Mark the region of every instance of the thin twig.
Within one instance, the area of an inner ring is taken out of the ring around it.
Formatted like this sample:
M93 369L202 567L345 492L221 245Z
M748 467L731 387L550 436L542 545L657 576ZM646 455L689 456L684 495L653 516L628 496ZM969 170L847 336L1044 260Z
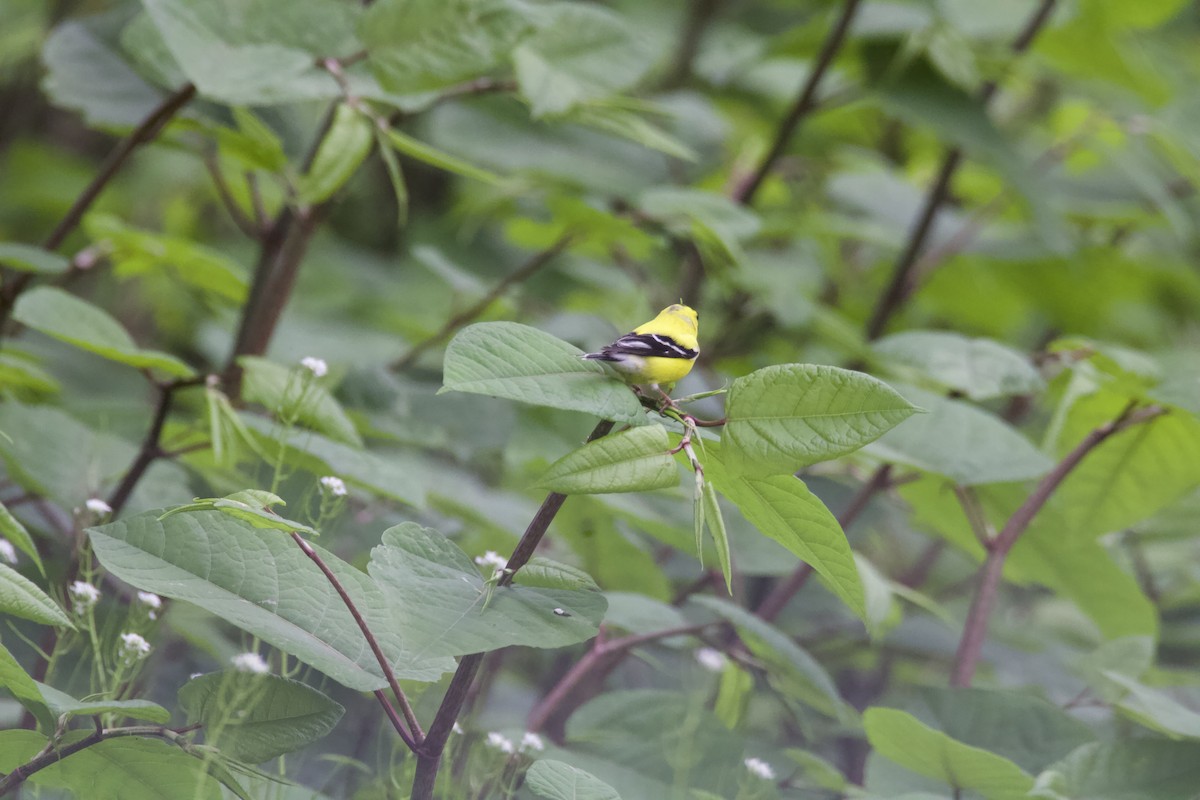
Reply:
M292 531L291 536L301 550L315 563L338 594L358 626L374 655L408 723L407 729L402 725L397 725L398 721L393 710L388 716L398 733L411 750L416 751L424 737L422 730L408 699L399 685L393 669L376 638L342 583L311 545L297 531ZM381 691L376 691L376 697L387 712L391 705Z
M788 578L776 586L759 605L755 612L757 616L766 621L773 621L792 598L805 584L813 572L812 566L807 563L801 563ZM858 490L838 517L838 523L843 530L847 530L866 508L874 495L888 485L892 466L886 464L879 467Z
M815 105L817 91L820 83L841 47L859 6L861 0L846 0L839 17L830 30L795 102L780 126L768 152L750 178L736 188L732 196L735 201L743 205L751 205L755 196L765 179L789 144L796 131Z
M936 176L925 196L921 210L907 240L905 247L895 262L888 285L877 303L867 324L866 333L868 339L873 340L882 334L891 318L900 308L911 292L912 273L940 209L949 196L950 184L963 158L962 149L950 146L944 153ZM1043 0L1009 47L1013 53L1020 54L1027 49L1048 19L1057 0ZM980 91L980 100L986 105L997 89L996 82L987 82Z
M621 655L640 645L676 636L694 634L708 627L724 623L719 620L709 622L675 627L644 634L637 634L609 640L598 635L588 652L568 670L549 692L535 705L527 720L526 729L531 732L540 732L570 694L594 671L610 658Z
M64 216L42 243L42 247L49 251L57 250L79 224L87 211L123 166L128 157L137 147L154 139L170 119L196 95L195 85L188 83L167 97L118 144L105 160L94 178L75 200ZM19 295L26 289L35 274L24 272L13 275L5 274L0 291L0 329L5 325Z
M527 280L548 264L571 244L573 236L569 234L561 237L549 247L539 252L529 259L525 264L502 279L478 301L466 309L451 317L436 333L412 346L409 350L390 364L389 369L399 372L411 367L423 353L445 340L461 327L480 316L488 307L511 287Z
M720 4L720 0L690 0L678 45L671 65L660 83L660 90L667 90L679 87L685 82L692 71L693 63L698 52L700 43Z
M1094 429L1043 478L1026 500L1009 518L999 533L989 540L988 554L978 576L976 592L969 610L955 658L951 679L951 686L965 687L970 685L985 641L990 614L995 604L1005 562L1008 554L1042 508L1075 467L1095 448L1113 435L1165 413L1162 407L1150 406L1135 410L1131 403L1113 420Z
M422 744L417 751L417 765L410 800L431 800L444 748L484 657L483 652L463 656ZM497 588L511 584L514 575L532 556L566 498L562 493L550 492L529 524L509 559ZM586 441L591 442L608 434L615 425L612 421L602 420L593 430Z

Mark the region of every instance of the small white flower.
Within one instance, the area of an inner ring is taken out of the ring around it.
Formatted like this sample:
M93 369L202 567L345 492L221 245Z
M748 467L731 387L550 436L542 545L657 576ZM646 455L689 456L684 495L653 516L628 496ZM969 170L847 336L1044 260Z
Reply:
M148 615L151 620L157 619L158 612L162 607L162 600L156 593L138 591L137 596L138 602L142 605L146 606L148 610Z
M453 723L452 732L459 735L464 735L464 730L460 724L457 721Z
M523 735L519 749L522 753L530 750L540 752L545 749L544 741L540 735L531 732L527 732Z
M236 670L256 674L265 674L269 672L269 666L265 660L257 652L246 652L235 655L231 658L231 662Z
M96 605L101 595L98 588L84 581L74 581L68 589L68 593L73 602L73 608L77 614L82 614Z
M499 732L489 732L486 739L486 745L507 754L513 754L515 751L515 747L512 741Z
M196 672L190 674L188 680L194 680L202 676L206 673Z
M121 644L120 652L123 657L133 662L139 661L147 657L151 651L151 646L147 640L137 633L129 632L120 634Z
M326 375L328 371L327 363L322 359L309 356L304 358L300 362L302 366L310 371L316 378L320 378Z
M17 564L17 555L14 545L6 539L0 537L0 560L4 561L10 564Z
M334 496L337 497L345 496L347 493L347 488L343 480L335 476L326 476L319 479L320 484Z
M759 778L770 781L775 779L775 773L772 767L768 763L761 759L754 757L744 759L744 764L749 771Z
M704 647L697 650L695 654L696 661L705 669L714 672L720 672L725 668L727 659L723 653L713 648L708 647Z
M105 516L112 513L112 509L110 505L102 499L96 498L89 498L85 503L86 508L95 515L100 516Z
M495 551L488 550L484 555L475 557L474 561L477 565L484 566L492 566L496 568L503 569L507 563L507 559L502 556Z

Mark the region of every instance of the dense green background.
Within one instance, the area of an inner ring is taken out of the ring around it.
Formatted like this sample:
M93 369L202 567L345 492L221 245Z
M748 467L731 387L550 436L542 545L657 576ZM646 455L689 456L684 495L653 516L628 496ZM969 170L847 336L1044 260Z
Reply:
M1200 218L1194 183L1200 163L1200 12L1180 0L521 2L514 0L281 0L5 1L0 35L0 475L1 531L22 553L0 575L1 684L31 709L0 699L2 729L78 715L64 743L85 737L95 712L163 723L167 712L150 705L83 707L28 682L46 669L35 648L59 647L52 686L79 699L101 690L93 665L113 661L117 634L136 619L155 651L120 695L161 702L177 727L199 718L226 756L302 782L308 790L242 775L248 797L407 797L414 763L368 694L383 682L337 597L285 535L215 511L136 515L245 489L272 489L289 501L284 516L322 529L320 541L377 626L426 727L443 697L452 657L490 650L441 774L445 797L495 797L538 757L517 797L707 797L1048 798L1052 800L1188 800L1200 796L1200 493ZM706 475L721 495L734 566L728 600L717 548L696 560L691 473L679 457L679 487L621 494L635 465L640 486L673 483L657 428L612 446L617 467L572 479L579 462L546 468L578 448L600 415L644 419L619 383L514 382L502 365L599 346L680 298L699 309L702 358L675 395L734 388L687 406L700 417L731 419L705 440ZM86 749L31 782L82 796L190 796L198 761L156 739L129 737ZM117 520L89 540L112 575L180 599L152 625L116 577L103 582L94 641L68 631L66 585L88 566L85 499L107 498ZM540 552L556 562L474 611L486 587L471 557L510 552L545 495L543 486L572 492ZM1133 408L1133 424L1090 449L1001 556L988 544L1064 456ZM988 549L1004 579L974 677L956 654ZM255 647L295 680L231 688L201 677ZM159 537L185 546L169 560L212 570L183 588L126 545ZM760 368L801 363L864 370L928 413L914 415L870 381L840 391L841 371ZM485 738L499 730L517 742L530 724L557 744L507 761ZM46 740L28 729L0 738L0 772L32 758ZM858 416L828 424L790 404L809 380L831 408ZM218 733L238 706L251 707L265 734ZM749 410L805 417L804 429L746 423ZM271 582L302 635L261 610ZM543 703L582 658L588 670L572 695ZM348 501L333 504L317 480L332 474L351 485ZM331 374L314 382L297 369L302 357L324 358ZM701 645L729 654L718 675L695 660ZM135 145L110 180L99 179L121 141ZM776 780L756 779L742 764L750 756L771 763ZM714 619L729 623L670 637L662 632ZM312 387L301 409L288 406L299 384ZM825 505L846 524L853 560Z

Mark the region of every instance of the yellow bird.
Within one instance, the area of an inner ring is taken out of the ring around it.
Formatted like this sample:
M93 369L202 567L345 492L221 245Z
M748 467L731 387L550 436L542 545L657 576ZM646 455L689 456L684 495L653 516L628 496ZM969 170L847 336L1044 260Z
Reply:
M596 352L583 354L581 358L608 362L627 383L652 387L664 393L690 372L699 353L698 336L698 314L693 308L680 304L673 304L664 309L654 318Z

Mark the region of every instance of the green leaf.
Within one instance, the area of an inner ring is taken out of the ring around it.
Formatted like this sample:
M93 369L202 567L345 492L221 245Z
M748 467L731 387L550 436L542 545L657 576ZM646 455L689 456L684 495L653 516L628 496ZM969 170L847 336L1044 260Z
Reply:
M247 401L261 404L279 419L285 421L293 419L298 423L324 434L341 443L361 448L363 441L355 426L341 406L323 386L305 369L299 366L290 368L259 357L243 356L237 360L243 368L242 397Z
M375 125L373 132L376 142L377 151L385 166L393 192L397 207L397 217L398 223L402 228L407 220L409 201L408 190L404 178L399 160L392 148L391 139Z
M36 718L42 730L52 731L56 728L57 715L50 710L39 686L4 645L0 642L0 687L6 690L26 709ZM17 764L6 766L0 763L0 770L6 771L14 768ZM0 762L3 760L4 747L0 747Z
M38 683L37 686L48 708L56 719L65 715L69 717L90 716L101 714L115 714L122 717L161 724L165 724L170 720L171 712L156 703L141 699L81 701L49 685Z
M1036 774L1055 761L1096 738L1089 727L1055 705L1039 697L1018 690L924 688L918 694L923 706L928 709L931 721L940 731L958 742L986 750L1011 761L1030 774Z
M41 590L38 586L15 570L0 562L0 612L48 625L70 628L74 628L69 618L56 602Z
M917 370L947 389L959 392L974 401L1039 392L1044 388L1044 381L1024 354L990 339L969 337L947 331L907 331L885 337L872 344L873 352L889 366L900 366Z
M1127 739L1084 745L1053 766L1039 778L1038 789L1031 795L1049 800L1194 800L1200 781L1200 745L1190 742L1175 742L1146 739Z
M655 54L647 39L634 30L619 16L603 8L570 3L558 3L544 10L540 30L523 40L513 53L516 76L522 94L530 103L534 118L561 114L582 103L603 99L614 93L631 87L641 79L652 65Z
M613 786L622 796L630 798L668 798L685 786L701 787L721 797L736 796L737 777L741 771L742 736L728 729L692 695L662 690L645 689L628 691L608 691L578 709L567 721L566 738L572 753L572 762Z
M51 337L117 362L141 369L158 369L177 377L190 377L194 372L187 364L168 354L139 348L120 324L105 311L60 289L42 286L21 294L13 311L13 318L20 323Z
M44 578L46 574L43 563L32 538L22 524L4 505L0 502L0 536L7 540L16 548L27 555L34 563Z
M732 595L733 591L732 583L733 569L728 535L716 490L711 482L705 481L701 489L701 503L703 510L703 518L715 545L719 562L728 592Z
M528 789L538 796L550 800L620 800L620 795L610 786L589 773L561 761L550 759L537 760L525 774L525 782Z
M194 604L298 658L351 689L370 692L387 684L355 621L325 576L286 534L262 530L216 511L201 511L158 519L160 512L148 512L87 531L101 565L118 577L141 589ZM403 621L389 608L377 586L368 576L316 545L311 545L347 590L400 678L432 681L454 665L446 660L423 657L409 648Z
M0 266L12 269L28 272L54 275L64 273L71 264L67 258L39 247L13 242L2 242L0 246Z
M746 519L765 535L773 539L814 568L836 595L859 617L865 615L865 599L854 556L838 521L823 503L797 478L791 476L753 477L731 473L722 460L725 449L718 452L711 444L705 447L704 463L707 476L712 480L719 492L736 505Z
M497 186L503 183L503 177L458 157L451 155L415 138L394 129L390 128L383 132L387 140L395 150L411 158L439 169L490 185Z
M730 602L716 597L697 595L690 598L690 602L708 609L734 625L740 637L753 654L767 666L768 679L786 696L797 699L835 719L852 720L855 712L842 699L830 675L812 656L778 628Z
M529 29L528 11L508 0L378 0L362 16L358 31L368 49L370 66L383 88L402 94L435 90L487 74L502 63L512 48Z
M257 764L297 750L328 735L343 715L344 708L321 692L295 680L273 675L226 671L203 675L188 681L179 691L179 701L190 722L201 722L207 734L205 743L217 746L224 755L248 763Z
M201 245L189 239L137 229L128 225L116 216L94 212L85 216L84 227L97 246L108 253L117 275L124 278L161 273L168 273L183 283L230 304L240 304L246 301L248 286L244 268L233 259L221 252Z
M148 116L161 102L163 94L141 77L118 51L115 32L105 28L113 28L111 17L104 15L83 21L69 20L55 27L46 40L42 53L46 74L42 85L48 96L59 106L81 112L89 126L123 126L132 127Z
M666 429L659 425L646 425L606 436L588 443L552 464L534 485L548 490L565 494L633 492L675 487L679 482L679 472L671 451Z
M142 4L179 66L201 95L230 105L253 106L335 97L341 92L333 78L317 68L314 56L281 30L280 25L290 26L291 14L258 13L252 25L240 14L230 14L224 3L213 0L142 0ZM317 26L308 26L318 31L342 16L332 12ZM341 4L327 3L327 9Z
M551 335L531 327L509 322L476 323L459 332L448 346L445 357L443 390L482 394L539 405L576 411L619 421L634 421L642 418L642 406L629 388L610 377L598 363L581 359L582 351Z
M1034 784L1033 778L1010 760L985 750L967 745L923 724L910 714L894 709L876 707L867 709L864 715L864 725L870 745L883 756L918 774L939 780L957 790L964 789L974 791L988 800L1024 800Z
M28 782L35 786L51 789L67 789L76 796L97 800L155 800L165 798L192 798L196 800L220 800L222 793L218 781L206 773L205 760L188 754L173 744L146 737L120 737L107 739L63 759L31 776ZM60 744L67 745L87 736L91 731L80 730L69 732Z
M171 509L160 516L160 520L177 514L205 510L215 510L239 520L246 522L258 529L305 533L316 537L320 533L308 525L282 517L273 511L270 506L283 503L282 499L268 492L255 490L246 490L221 498L201 498L189 504Z
M308 172L300 178L297 192L302 203L315 204L327 200L351 178L368 156L374 141L374 125L368 117L345 102L337 106L328 130L322 139Z
M1200 713L1185 706L1177 699L1162 691L1154 689L1118 672L1107 670L1101 673L1105 680L1119 687L1126 693L1116 704L1117 708L1143 725L1173 738L1200 739Z
M802 467L851 453L872 441L920 410L883 382L861 373L826 366L791 364L766 367L733 381L726 402L727 421L721 437L731 466L752 475L791 473Z
M942 475L963 486L1028 480L1040 477L1053 468L1053 462L1015 429L997 417L964 401L953 400L913 387L904 386L900 389L908 399L926 409L930 413L917 416L885 434L866 448L867 452L883 460L903 464Z
M695 189L660 186L645 190L639 196L637 202L639 208L674 232L696 240L700 246L721 260L735 262L741 259L741 243L755 235L762 226L758 215L722 194Z
M517 573L515 585L495 588L485 610L486 586L479 569L459 547L436 531L405 522L384 532L381 544L373 549L368 570L403 621L406 645L424 658L482 652L514 645L548 648L560 647L587 640L596 634L607 603L587 577L575 570L565 571L562 565L531 564L527 584L523 584L524 570Z
M1068 476L1055 494L1064 511L1066 529L1084 536L1094 536L1128 527L1148 517L1200 484L1200 420L1186 413L1170 412L1114 435L1095 448ZM1076 400L1071 406L1053 448L1061 455L1075 447L1090 431L1115 419L1129 401L1121 392L1100 391Z

